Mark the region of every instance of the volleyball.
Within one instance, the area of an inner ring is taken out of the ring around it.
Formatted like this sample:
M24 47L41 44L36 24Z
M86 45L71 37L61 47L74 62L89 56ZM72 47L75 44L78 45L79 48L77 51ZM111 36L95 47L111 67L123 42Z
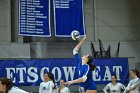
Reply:
M71 36L73 40L78 40L76 39L80 38L80 34L79 31L75 30L71 32Z

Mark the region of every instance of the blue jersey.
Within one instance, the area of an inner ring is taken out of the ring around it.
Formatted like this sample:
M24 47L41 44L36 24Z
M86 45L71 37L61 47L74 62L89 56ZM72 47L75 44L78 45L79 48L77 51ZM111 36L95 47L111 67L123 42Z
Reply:
M90 69L89 65L87 64L82 65L82 61L80 56L79 56L77 52L75 55L74 53L75 58L78 63L78 68L77 66L78 74L78 78L82 78L80 77L86 76L87 78L85 82L80 83L80 86L84 88L84 91L89 90L97 90L95 83L93 80L92 75L92 71Z

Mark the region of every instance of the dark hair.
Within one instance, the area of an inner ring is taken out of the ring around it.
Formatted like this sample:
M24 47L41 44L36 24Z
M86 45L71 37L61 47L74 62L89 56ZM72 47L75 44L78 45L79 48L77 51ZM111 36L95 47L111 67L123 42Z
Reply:
M4 85L6 85L6 89L5 93L9 93L8 92L12 87L12 80L5 77L1 78L0 79L1 83Z
M90 66L90 70L94 71L96 67L93 63L93 57L89 56L88 57L87 56L88 60L87 64Z
M132 69L131 71L136 74L137 77L140 78L140 74L138 70L136 69Z
M53 81L54 85L55 85L55 83L54 74L52 73L47 73L49 78ZM53 87L55 88L56 86Z
M111 75L114 76L117 80L117 76L114 74Z

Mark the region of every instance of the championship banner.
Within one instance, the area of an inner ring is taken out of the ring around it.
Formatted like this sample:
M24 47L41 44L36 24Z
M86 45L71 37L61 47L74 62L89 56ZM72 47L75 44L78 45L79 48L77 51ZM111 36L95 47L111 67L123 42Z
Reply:
M66 81L77 79L78 72L76 68L77 64L78 65L75 59L49 59L45 60L0 60L0 77L4 77L11 78L13 81L14 85L19 86L37 86L43 81L43 77L44 73L48 72L52 72L54 74L56 83L60 83L58 82L62 79ZM97 84L106 84L110 82L111 82L111 75L114 74L116 75L119 82L124 83L128 83L128 70L129 72L128 65L128 59L126 58L116 58L118 59L112 58L114 59L95 59L94 64L96 65L96 69L93 72L93 79L96 83Z
M83 7L83 0L53 0L54 4L54 18L55 32L55 36L60 37L71 37L71 32L75 30L79 31L80 32L80 36L86 35L85 34L85 24L84 20Z
M51 32L50 27L50 0L19 0L19 10L18 8L19 14L19 35L26 36L33 36L46 37L50 37L51 35L50 30Z

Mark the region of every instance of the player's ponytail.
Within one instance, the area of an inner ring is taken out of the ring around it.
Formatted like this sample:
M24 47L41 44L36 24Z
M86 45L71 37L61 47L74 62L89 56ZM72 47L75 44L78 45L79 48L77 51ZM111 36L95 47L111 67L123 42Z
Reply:
M60 87L59 86L58 93L60 93L60 92L62 88Z
M54 74L52 73L48 73L48 77L52 80L55 86L52 88L55 89L56 87L55 83Z
M90 70L94 71L96 67L93 63L93 57L89 56L88 55L88 60L87 64L90 66Z

